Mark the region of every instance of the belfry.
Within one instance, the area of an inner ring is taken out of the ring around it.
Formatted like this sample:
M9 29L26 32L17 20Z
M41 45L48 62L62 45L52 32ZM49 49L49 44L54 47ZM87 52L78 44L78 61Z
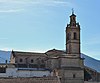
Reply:
M70 17L70 22L71 23L67 24L66 31L66 50L67 54L76 56L80 57L80 27L79 23L76 23L76 16L72 10L72 15Z

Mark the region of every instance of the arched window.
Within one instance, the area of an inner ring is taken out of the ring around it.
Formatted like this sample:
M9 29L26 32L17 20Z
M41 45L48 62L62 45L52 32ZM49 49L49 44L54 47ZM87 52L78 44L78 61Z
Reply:
M78 33L74 32L74 38L72 39L77 39L77 34Z
M33 61L35 60L31 59L31 63L35 62Z
M17 63L17 60L15 60L15 63Z
M73 21L75 21L75 17L73 17Z
M72 23L72 26L76 26L75 23Z
M75 21L75 17L71 17L71 22Z
M73 78L76 78L76 76L77 75L73 74Z
M23 59L20 59L20 62L23 62Z

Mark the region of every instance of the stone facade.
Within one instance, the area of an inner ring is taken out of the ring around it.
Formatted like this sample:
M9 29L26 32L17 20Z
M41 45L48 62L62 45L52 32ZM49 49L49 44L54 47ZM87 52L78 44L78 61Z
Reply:
M12 51L10 61L10 63L15 64L17 65L15 66L22 67L33 67L31 68L35 67L34 68L38 67L42 67L40 68L45 67L45 63L46 55L43 53L36 53L26 52L22 52Z
M80 27L79 23L76 23L76 16L72 11L72 15L70 17L70 22L71 23L67 24L66 31L66 51L56 50L57 49L50 50L44 53L38 53L24 52L12 51L11 57L10 59L10 63L14 64L15 65L17 66L15 67L22 68L46 68L51 70L51 77L54 76L60 77L59 78L61 83L84 83L85 78L84 73L84 72L86 69L86 67L84 67L84 60L81 56L80 47ZM95 78L99 80L98 81L100 81L100 73L97 72L97 75L99 75ZM94 80L96 81L98 80Z

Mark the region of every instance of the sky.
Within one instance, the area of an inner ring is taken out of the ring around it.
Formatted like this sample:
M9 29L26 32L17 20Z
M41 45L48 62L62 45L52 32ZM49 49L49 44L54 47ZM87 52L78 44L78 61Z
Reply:
M81 27L81 52L95 58L100 60L100 16L100 4L99 6L100 1L98 0L90 0L92 1L86 0L0 0L0 50L14 50L23 51L42 52L46 52L47 50L54 49L65 50L65 44L66 40L65 33L66 26L69 22L69 16L71 15L72 9L73 7L74 9L74 11L77 17L77 22L79 22Z

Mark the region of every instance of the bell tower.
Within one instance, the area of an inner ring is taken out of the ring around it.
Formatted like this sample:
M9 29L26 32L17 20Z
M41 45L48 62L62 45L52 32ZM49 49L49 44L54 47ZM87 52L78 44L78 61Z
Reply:
M66 31L66 51L69 56L75 56L80 57L80 27L79 23L76 23L76 14L75 16L73 9L72 11L72 15L70 17L70 22L71 23L67 24Z

